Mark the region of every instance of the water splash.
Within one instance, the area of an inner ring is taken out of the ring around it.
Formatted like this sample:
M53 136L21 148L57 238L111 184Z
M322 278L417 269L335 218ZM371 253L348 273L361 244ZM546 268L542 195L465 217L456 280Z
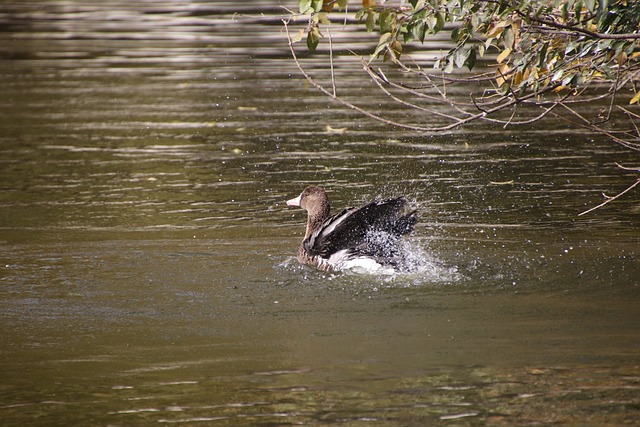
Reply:
M382 247L385 253L391 260L394 268L369 272L381 276L387 276L387 282L401 282L406 286L417 286L431 284L446 284L460 281L463 277L456 266L449 266L438 257L425 242L411 239L404 239L377 232L371 234L369 238L373 240Z
M360 277L367 279L376 278L376 282L382 281L385 286L399 287L420 286L436 284L440 285L459 282L464 278L457 266L449 266L437 256L424 241L400 238L383 232L372 232L367 237L368 243L375 248L378 257L389 261L389 265L380 265L373 267L367 264L355 265L338 273L317 272L320 277L331 280L347 276L351 278ZM290 256L275 266L276 269L293 273L304 273L314 271L311 267L301 265L294 256Z

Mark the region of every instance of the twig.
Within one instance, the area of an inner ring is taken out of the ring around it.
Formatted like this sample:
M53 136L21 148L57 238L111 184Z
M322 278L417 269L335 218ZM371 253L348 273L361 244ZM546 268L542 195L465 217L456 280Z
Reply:
M616 95L618 88L618 83L620 80L620 73L619 68L616 73L616 80L612 86L611 93L611 98L609 106L608 106L606 115L600 120L591 122L594 125L604 123L610 120L615 100Z
M336 97L337 95L335 79L334 68L333 51L332 38L331 33L329 28L327 28L327 32L329 40L329 50L330 66L331 78L333 93L333 97Z
M477 102L475 97L474 97L472 93L471 97L473 104L479 111L487 113L486 112L486 110L480 107L480 106Z
M627 167L620 164L616 162L614 163L620 168L624 170L633 171L639 171L640 173L640 167Z
M390 85L395 87L384 75L380 70L379 73L383 76L381 77L372 71L369 67L365 67L365 71L369 74L372 80L379 88L383 93L399 104L409 108L435 115L445 118L454 122L458 122L461 120L459 118L433 110L405 101L401 99L394 95L385 88L382 84L382 81Z
M364 64L364 68L374 82L377 84L381 91L398 103L408 107L443 117L454 122L458 122L463 119L434 110L428 109L401 99L389 92L382 84L382 82L394 88L410 94L417 97L438 102L446 101L459 112L467 116L471 114L459 108L449 101L446 97L440 98L427 95L405 87L389 80L379 68L376 74L368 65ZM432 85L435 90L441 93L439 89L434 85Z
M614 196L609 196L603 195L606 199L605 201L598 205L589 209L578 214L578 216L581 216L591 212L602 207L611 202L617 199L635 187L640 184L640 178L638 178L633 184L628 187L623 191Z
M377 73L372 70L368 65L365 65L364 70L370 75L372 79L380 79L386 84L397 89L408 93L416 97L433 101L440 102L442 97L437 97L420 92L415 89L405 86L401 84L395 83L390 80L384 75L379 68ZM436 85L429 81L429 82L433 89L437 91L441 94L441 92Z
M569 122L573 124L596 132L607 136L620 145L633 150L640 151L640 143L637 143L626 140L615 135L615 132L609 131L593 124L587 119L566 104L562 103L560 105L576 117L580 119L582 122L577 122L555 113L552 113L553 115ZM622 132L630 137L632 136L627 132Z
M640 130L639 130L637 125L636 124L633 120L632 118L631 120L630 120L634 127L636 135L640 137Z
M517 104L516 104L513 109L512 113L510 117L506 123L504 123L503 128L505 129L513 122L513 118L515 117L516 112L518 108Z
M630 116L632 116L636 118L640 119L640 115L639 115L628 110L621 106L617 106L618 108Z
M512 121L511 119L508 121L496 119L485 117L484 120L493 123L501 124L505 126L510 125L524 125L533 123L539 121L547 115L552 112L552 110L558 106L563 104L565 99L570 95L566 94L561 100L554 102L551 106L547 108L543 108L544 110L542 113L532 118L526 120Z

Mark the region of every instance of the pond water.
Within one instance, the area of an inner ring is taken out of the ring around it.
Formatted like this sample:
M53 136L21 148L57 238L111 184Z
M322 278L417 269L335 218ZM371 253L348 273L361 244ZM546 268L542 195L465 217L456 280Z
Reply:
M537 425L634 424L640 417L640 208L637 190L584 217L576 215L629 186L638 177L614 164L637 165L639 156L605 139L551 120L523 130L476 126L445 134L415 134L381 126L337 105L304 83L289 55L279 19L282 10L266 2L244 2L238 16L238 2L86 1L4 1L0 7L0 323L0 417L2 425L145 425L163 423L194 425ZM325 186L336 208L404 193L420 211L420 222L409 242L420 268L418 273L399 275L326 274L300 267L293 257L304 232L305 214L284 204L311 182ZM358 87L363 76L345 60L337 72L345 86ZM386 100L371 90L362 101L384 107Z

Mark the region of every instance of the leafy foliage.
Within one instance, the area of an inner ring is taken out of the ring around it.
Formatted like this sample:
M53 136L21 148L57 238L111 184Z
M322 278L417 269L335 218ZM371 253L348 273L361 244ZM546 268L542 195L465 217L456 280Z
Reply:
M289 32L289 20L283 20L294 61L309 83L334 100L370 118L389 125L420 132L447 131L474 121L488 121L505 127L533 123L551 114L590 131L603 135L622 146L640 152L640 114L623 106L640 102L640 0L351 0L299 0L300 14L309 16L308 25L292 36ZM355 18L363 30L380 34L376 46L363 62L365 72L390 101L425 117L436 116L441 122L435 125L407 122L421 116L408 113L400 122L339 96L333 65L333 51L329 56L331 75L331 89L316 80L303 66L293 45L307 36L307 48L313 52L324 37L319 27L331 24L329 12L344 12L344 22L352 4L356 4ZM433 71L425 71L425 65L406 58L411 50L419 50L429 38L441 32L450 34L452 48L431 63ZM374 65L379 58L396 65L402 70L403 81L393 81ZM469 85L470 101L449 98L447 90L453 84ZM596 101L609 105L592 117L585 117L575 106ZM640 178L615 197L606 197L603 203L582 213L586 214L618 198L640 184ZM539 114L519 119L516 113L520 106L537 107ZM417 78L417 84L405 83L407 76ZM491 70L476 71L481 62ZM432 108L434 103L445 104L446 109ZM623 170L640 171L640 169L617 165ZM458 68L465 72L461 77Z
M424 43L425 39L444 30L450 31L454 47L432 65L436 69L450 74L457 68L475 69L478 60L488 54L496 55L495 80L501 94L521 94L527 91L539 91L550 86L557 89L584 87L594 80L617 81L634 78L639 69L640 52L636 52L640 38L640 2L628 0L431 0L386 1L362 0L354 17L370 32L378 31L380 36L376 47L370 56L370 63L378 58L400 64L405 45L415 42ZM348 0L299 0L300 11L311 16L307 39L308 48L314 51L322 37L319 27L321 23L329 23L327 12L334 10L343 11L348 7ZM640 94L629 98L632 103L640 102Z

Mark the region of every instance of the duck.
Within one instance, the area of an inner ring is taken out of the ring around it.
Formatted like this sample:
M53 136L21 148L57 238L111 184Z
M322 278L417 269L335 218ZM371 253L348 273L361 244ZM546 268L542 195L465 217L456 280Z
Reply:
M297 259L300 263L331 273L352 269L360 269L373 272L383 270L394 271L402 267L402 251L398 248L402 237L412 232L418 219L417 210L410 207L407 199L403 196L370 202L359 207L349 207L331 216L329 199L325 190L321 186L312 185L307 187L296 197L285 202L287 206L299 207L307 211L307 220L305 234L297 253Z

